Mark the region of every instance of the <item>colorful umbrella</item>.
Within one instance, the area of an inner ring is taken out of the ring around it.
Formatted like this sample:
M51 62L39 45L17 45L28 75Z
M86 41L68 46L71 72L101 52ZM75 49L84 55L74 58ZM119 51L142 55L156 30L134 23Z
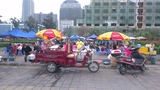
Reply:
M36 36L40 37L44 39L58 38L61 39L62 37L62 33L55 29L44 29L46 30L42 30L37 33L36 32Z
M130 38L124 34L123 34L119 32L111 31L113 32L108 32L100 35L96 38L100 40L121 40L119 41L126 40L130 40Z

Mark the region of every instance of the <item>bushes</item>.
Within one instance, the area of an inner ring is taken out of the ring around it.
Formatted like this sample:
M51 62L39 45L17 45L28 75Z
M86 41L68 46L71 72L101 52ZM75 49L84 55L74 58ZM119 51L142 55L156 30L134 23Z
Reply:
M38 40L32 40L20 39L15 39L8 41L0 42L0 47L5 47L11 43L26 43L31 44L29 43L34 43Z
M9 42L0 42L0 47L5 47L9 45L11 43Z

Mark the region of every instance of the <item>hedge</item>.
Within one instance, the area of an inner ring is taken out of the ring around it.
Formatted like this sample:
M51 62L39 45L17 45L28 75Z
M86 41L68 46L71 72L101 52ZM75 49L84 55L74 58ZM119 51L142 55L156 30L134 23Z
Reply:
M30 40L20 39L17 39L13 40L0 42L0 47L5 47L11 43L28 43L28 44L36 42L38 40Z

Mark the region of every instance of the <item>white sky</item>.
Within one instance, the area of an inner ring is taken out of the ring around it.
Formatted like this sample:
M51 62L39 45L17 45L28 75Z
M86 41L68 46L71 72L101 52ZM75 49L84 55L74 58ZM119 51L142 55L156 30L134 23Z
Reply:
M7 21L11 18L15 17L19 19L21 18L22 12L22 1L24 0L0 0L0 15L4 17L0 18L2 19L0 20ZM38 12L47 13L54 12L52 13L57 14L59 15L60 4L64 1L66 0L34 0L35 6L35 13L40 13ZM83 7L85 5L89 5L91 0L77 0L81 5Z

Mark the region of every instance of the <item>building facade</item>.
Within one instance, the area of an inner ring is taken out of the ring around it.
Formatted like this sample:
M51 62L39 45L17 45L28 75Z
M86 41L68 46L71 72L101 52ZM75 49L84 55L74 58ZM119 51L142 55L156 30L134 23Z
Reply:
M61 4L60 9L60 20L66 20L64 19L74 20L82 18L82 11L81 6L78 1L74 0L66 0Z
M150 27L159 27L160 25L160 0L91 0L91 4L84 7L84 15L83 19L77 19L77 21L76 25L79 26L92 26L117 27L115 28L119 27L121 28L129 27L141 29L144 29Z
M38 13L34 14L34 18L37 22L38 21L39 24L42 24L43 20L48 16L48 14L44 14L40 12L41 13ZM58 23L57 14L53 14L53 20L56 24L57 28L58 27Z
M11 30L12 30L13 26L13 24L0 24L0 34L2 34Z
M74 21L73 20L69 20L65 19L67 20L61 20L60 23L61 25L60 29L62 32L67 28L72 27L70 26L74 26Z
M22 7L22 21L26 21L27 20L29 16L33 16L34 14L34 1L32 0L23 0Z

